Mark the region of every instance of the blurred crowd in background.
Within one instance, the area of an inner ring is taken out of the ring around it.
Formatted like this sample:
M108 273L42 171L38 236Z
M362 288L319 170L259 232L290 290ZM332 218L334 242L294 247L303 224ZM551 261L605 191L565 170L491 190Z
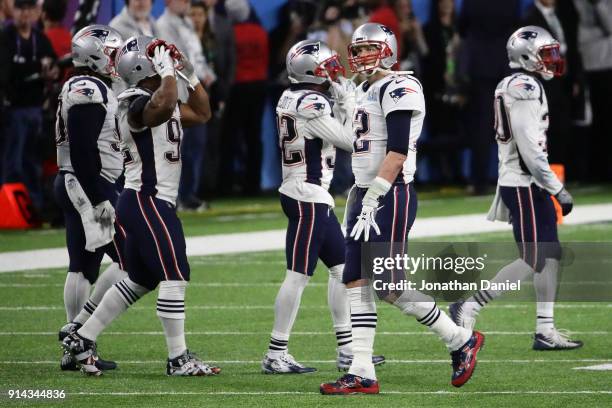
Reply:
M612 149L612 133L605 117L612 113L608 99L612 93L612 0L286 0L157 0L127 0L118 7L114 0L112 20L101 14L98 0L0 0L0 98L3 102L0 131L0 175L3 183L21 181L27 185L35 205L49 220L55 213L50 187L57 170L55 163L55 111L61 86L71 72L70 34L91 23L111 24L126 39L134 35L151 35L174 43L195 64L197 73L210 95L214 116L208 124L186 130L182 149L184 166L178 200L183 209L206 208L206 203L220 196L255 195L275 190L280 184L280 164L273 106L288 83L285 70L285 55L293 43L308 38L320 39L339 53L348 70L346 55L353 29L364 22L379 22L391 28L399 39L399 70L411 70L424 84L428 120L419 144L417 182L435 185L461 185L474 195L490 192L496 181L497 157L494 130L493 95L496 84L509 72L505 47L509 35L521 25L537 25L546 28L560 43L567 62L565 76L544 82L550 113L548 148L550 162L564 164L567 181L592 182L612 181L612 168L606 161ZM331 192L342 195L351 185L350 154L339 153ZM273 21L263 24L256 6L267 7L275 4Z

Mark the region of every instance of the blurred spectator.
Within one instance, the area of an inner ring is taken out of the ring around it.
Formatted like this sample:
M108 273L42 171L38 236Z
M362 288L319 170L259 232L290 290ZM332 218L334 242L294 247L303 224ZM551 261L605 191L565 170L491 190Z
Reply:
M464 100L459 92L455 70L459 38L457 33L454 0L433 0L431 4L431 18L424 28L424 34L429 50L423 61L422 78L425 95L429 136L421 144L420 149L431 161L433 171L437 173L433 178L443 182L461 182L460 154L463 142L459 124Z
M268 34L256 19L247 0L226 0L225 5L228 16L233 23L236 47L236 71L233 85L227 102L221 146L221 156L219 186L220 192L229 193L235 188L247 194L258 194L260 190L262 152L261 133L261 124L266 96L266 92L269 56L268 51ZM244 156L242 169L237 169L236 154ZM241 178L235 177L241 172Z
M132 36L139 35L145 35L155 37L158 35L155 21L151 16L152 0L125 0L126 3L121 12L110 21L109 25L117 30L125 40Z
M347 47L350 42L354 28L350 20L343 17L342 10L342 1L329 1L321 9L320 17L310 32L307 36L308 39L315 39L326 43L331 49L336 51L339 55L340 59L344 66L347 66Z
M166 0L166 7L164 12L157 21L157 28L159 37L175 45L189 60L193 64L196 74L208 90L212 83L216 80L216 76L207 64L200 39L196 33L193 23L189 15L190 5L189 0ZM181 146L182 168L178 200L179 208L190 210L205 209L206 205L197 196L199 189L202 165L206 146L206 124L184 128L184 138ZM179 81L179 98L183 101L188 100L188 93L185 81Z
M547 30L560 44L560 50L566 61L566 71L562 77L556 77L547 81L541 81L547 97L549 110L549 123L547 145L550 163L568 165L568 158L567 153L570 142L572 121L571 114L571 97L577 95L579 88L578 77L581 71L576 46L576 42L571 39L563 21L556 8L557 0L535 0L534 4L528 8L521 25L532 25L539 26Z
M399 70L411 70L415 72L415 75L420 77L422 72L420 64L421 58L426 56L429 52L428 47L421 25L414 14L411 0L392 0L390 2L398 19L401 39L401 47L400 54L401 56Z
M369 22L379 23L384 25L391 29L396 36L398 48L398 61L401 61L403 57L402 51L403 47L403 37L399 19L392 5L393 1L381 0L368 0L367 3L372 11L370 15Z
M579 16L578 39L582 60L590 91L590 96L593 113L593 122L590 161L590 175L600 181L612 181L612 167L609 163L609 155L612 148L612 140L607 122L610 115L609 98L612 93L612 0L574 0Z
M201 172L200 188L204 198L210 198L212 192L216 189L219 163L219 141L221 126L221 119L225 110L225 106L235 74L235 45L233 28L226 16L216 13L215 8L217 0L193 1L191 9L191 16L195 30L201 42L204 55L210 67L218 79L213 82L209 90L210 103L213 115L210 121L206 124L207 128L205 155Z
M509 72L506 45L508 38L519 25L520 1L516 0L493 1L489 0L463 0L458 26L459 32L463 42L461 57L467 59L462 63L465 70L462 76L469 81L467 90L466 133L469 137L468 142L471 148L471 169L470 176L474 194L486 193L488 182L495 178L490 174L495 142L493 127L494 120L493 103L494 93L497 83Z
M5 22L6 22L12 18L14 0L0 0L0 26L4 26Z
M29 190L35 207L40 209L43 203L40 184L41 168L40 145L42 118L42 107L44 99L44 84L46 79L53 79L57 77L57 70L53 63L56 57L48 38L33 27L32 18L36 0L15 0L14 24L7 27L4 31L8 59L0 61L2 65L10 66L10 71L6 99L7 108L5 126L5 142L3 164L3 174L4 182L24 182Z
M62 21L65 17L67 4L67 0L45 0L42 7L42 20L45 34L48 38L58 59L70 57L71 51L71 39L72 37L70 31L62 26Z

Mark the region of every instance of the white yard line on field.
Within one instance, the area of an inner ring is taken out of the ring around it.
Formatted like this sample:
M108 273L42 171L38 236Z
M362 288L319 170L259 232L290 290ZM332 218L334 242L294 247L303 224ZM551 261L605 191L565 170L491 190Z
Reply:
M187 255L192 256L198 256L279 250L283 249L285 244L285 230L271 230L266 231L212 235L192 237L187 238ZM486 221L484 213L452 216L424 218L417 219L409 235L413 238L459 235L510 230L510 226L506 223ZM65 248L46 249L0 253L0 272L22 271L45 268L59 268L68 266L68 256ZM565 224L573 225L607 221L612 221L612 204L595 204L589 205L575 206L573 213L564 220Z
M320 395L320 392L280 391L208 391L150 392L81 392L73 393L67 392L66 396L261 396ZM459 396L464 397L467 395L612 395L612 390L582 390L568 391L520 390L516 391L512 390L484 391L451 391L441 390L439 391L381 391L380 394L385 395L420 395Z

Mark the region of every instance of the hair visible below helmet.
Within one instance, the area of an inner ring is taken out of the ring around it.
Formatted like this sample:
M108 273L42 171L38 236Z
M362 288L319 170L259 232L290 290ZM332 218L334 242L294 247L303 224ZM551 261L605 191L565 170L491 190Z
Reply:
M80 30L74 35L71 43L72 57L73 63L75 67L87 67L95 72L108 77L116 77L115 60L115 56L123 41L122 37L118 31L106 25L90 25Z
M154 38L146 36L139 36L137 37L130 37L123 45L117 54L116 58L117 70L120 77L127 83L129 87L134 87L142 80L157 74L153 67L153 64L148 52L149 45L154 42Z
M376 23L365 23L357 28L352 36L351 42L348 46L348 58L351 71L357 73L368 71L376 72L379 68L390 69L396 64L398 60L397 41L393 31L384 25ZM359 56L359 49L366 46L376 47L379 51L366 56Z
M316 40L305 40L299 42L292 46L287 55L286 60L286 65L289 78L292 83L305 83L322 84L328 81L329 79L334 80L340 71L344 76L345 70L338 58L338 55L323 42Z
M536 72L546 79L550 79L554 76L559 76L563 74L565 64L560 52L560 45L558 41L554 39L548 31L538 26L527 26L519 29L511 35L507 43L507 50L510 68L521 68L530 72Z

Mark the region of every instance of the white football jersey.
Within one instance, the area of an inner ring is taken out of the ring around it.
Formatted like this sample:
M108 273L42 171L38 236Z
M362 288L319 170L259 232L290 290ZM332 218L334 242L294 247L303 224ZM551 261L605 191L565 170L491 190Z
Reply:
M130 105L134 98L142 95L150 97L151 93L143 88L130 88L119 95L120 103L118 113L121 142L121 148L125 158L125 187L159 198L175 205L178 193L179 182L181 173L181 160L180 149L183 133L180 117L180 106L178 102L172 116L167 122L153 128L145 127L138 129L132 128L128 122L128 112Z
M334 201L328 191L333 174L336 152L335 146L352 152L352 137L349 128L345 128L334 116L332 112L332 102L324 95L309 89L286 89L280 98L276 109L279 143L281 149L283 182L278 191L298 201L322 203L334 207Z
M499 172L498 185L503 186L529 186L532 182L554 195L558 193L563 186L551 169L548 162L547 147L547 131L549 123L547 99L543 88L539 80L532 75L524 73L516 73L503 79L496 88L494 105L495 109L495 123L496 139L498 144Z
M386 116L393 111L402 110L413 110L410 129L405 129L409 134L409 142L407 158L399 177L406 183L413 182L416 169L416 145L421 132L425 116L425 104L422 86L414 76L391 74L370 85L366 80L356 88L355 107L352 117L355 143L352 158L352 166L356 185L360 187L368 187L377 175L380 167L387 153L387 137Z
M106 117L97 142L101 165L100 174L109 181L114 183L123 171L123 157L120 151L119 142L116 126L116 114L118 103L116 96L104 82L97 78L90 76L78 76L69 79L64 85L59 97L56 124L57 163L60 170L74 172L70 157L70 136L68 132L68 112L73 106L81 104L101 104L106 110Z

